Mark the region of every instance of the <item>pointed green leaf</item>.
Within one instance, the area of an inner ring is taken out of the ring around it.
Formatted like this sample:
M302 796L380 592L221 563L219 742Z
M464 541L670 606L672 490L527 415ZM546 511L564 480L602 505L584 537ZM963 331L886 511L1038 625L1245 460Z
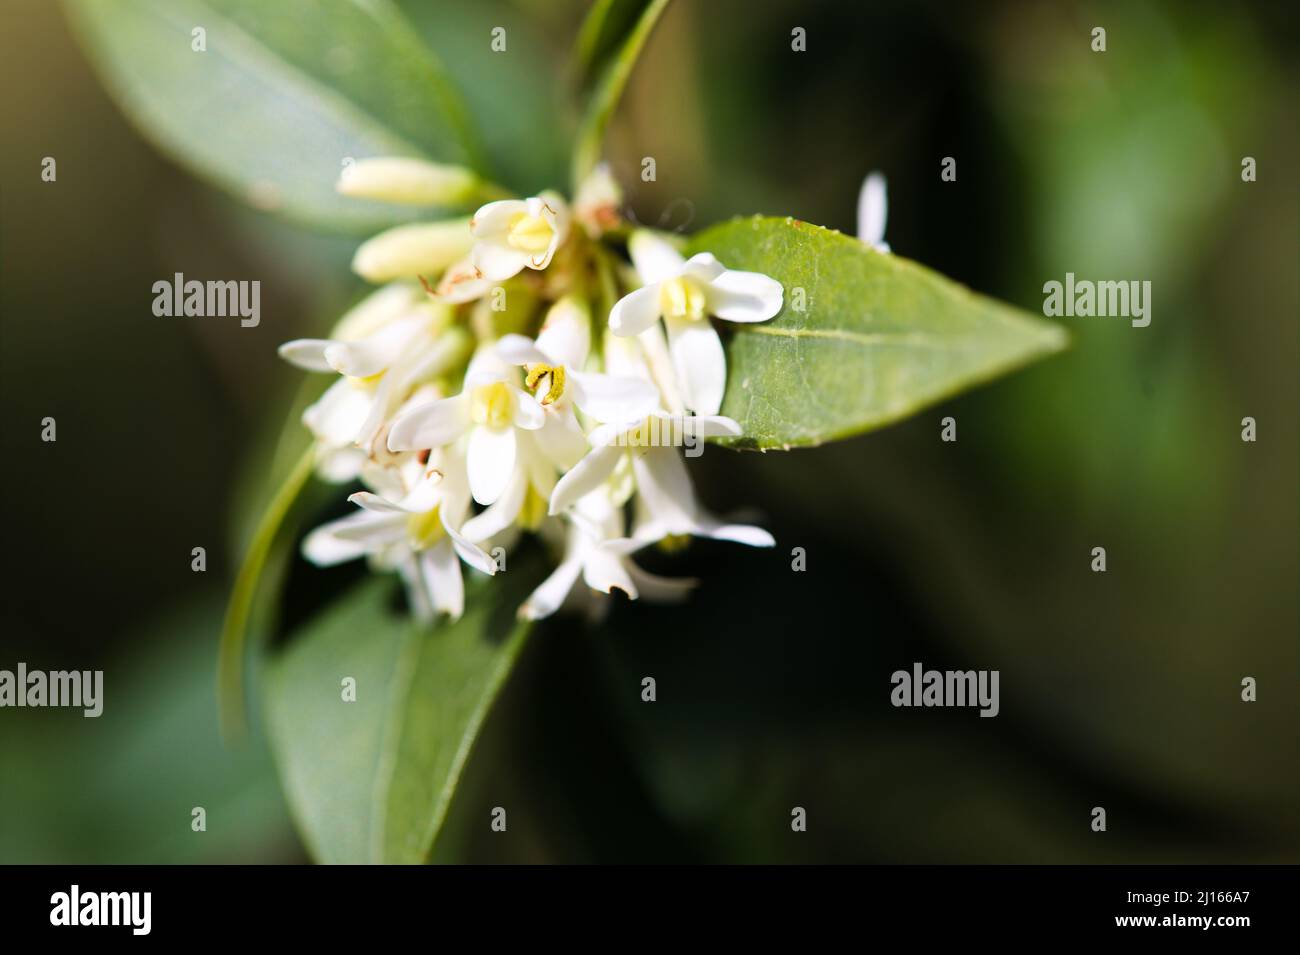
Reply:
M709 251L730 269L762 272L782 282L786 296L781 314L769 322L754 324L720 323L727 338L727 385L722 414L735 418L744 428L743 436L729 443L742 448L764 449L814 445L874 429L910 415L927 406L1064 348L1068 339L1063 328L973 292L910 260L876 251L841 233L791 219L752 217L717 225L691 238L687 254Z
M375 578L362 583L296 635L270 667L266 681L268 730L294 817L313 856L321 862L421 863L427 859L482 723L518 657L530 627L513 616L531 581L524 570L512 568L511 573L468 584L465 615L458 621L421 626L395 605L393 578ZM343 700L342 680L355 679L356 702Z
M573 161L573 180L575 189L599 162L606 129L633 69L650 34L670 0L650 0L636 9L624 4L604 4L592 12L598 23L583 29L579 39L578 63L589 57L587 66L601 69L578 133ZM617 40L612 32L616 28L627 32Z
M439 64L389 0L341 0L325 5L306 0L66 0L70 18L111 91L134 122L169 156L253 205L312 225L364 232L412 215L411 211L340 196L333 189L345 158L400 155L478 167L478 150L464 108Z

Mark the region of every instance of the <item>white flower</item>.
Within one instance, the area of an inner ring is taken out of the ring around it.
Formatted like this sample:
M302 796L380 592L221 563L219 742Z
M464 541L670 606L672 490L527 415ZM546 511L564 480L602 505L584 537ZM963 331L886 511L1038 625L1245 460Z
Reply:
M449 266L436 286L430 288L426 285L426 290L437 299L448 304L462 304L481 298L492 288L493 283L484 277L474 264L472 254Z
M348 497L361 511L317 528L303 542L304 557L320 566L330 566L366 555L380 569L396 569L405 579L416 614L426 620L439 611L458 619L464 609L464 591L459 560L489 575L497 572L494 560L457 530L468 512L469 494L465 484L465 463L453 449L432 455L428 466L421 465L413 455L407 459L385 495L362 491Z
M569 210L563 199L554 193L549 192L524 200L500 200L486 204L477 211L470 223L474 243L471 255L473 264L483 278L496 283L511 278L525 268L540 270L548 267L555 252L567 237L569 225Z
M617 336L641 335L662 316L667 330L669 347L685 406L699 415L715 415L720 408L725 387L726 365L721 340L709 321L709 315L726 321L752 323L766 321L781 312L784 290L779 282L759 273L728 270L710 253L700 253L686 261L668 242L649 232L637 231L629 241L629 251L644 286L621 298L612 309L608 326Z
M707 437L740 435L741 428L734 420L720 416L682 416L656 412L637 422L601 426L588 435L593 449L560 480L551 496L550 514L561 514L607 483L625 457L629 457L643 515L634 537L641 545L671 535L690 535L738 542L754 546L773 546L772 536L760 528L724 523L700 507L678 448L684 446L692 447Z
M393 421L387 440L389 450L396 452L439 448L451 444L468 433L467 465L469 486L475 501L483 505L493 504L506 489L519 461L519 431L537 431L545 422L545 412L535 399L518 386L518 372L501 362L490 347L480 351L467 370L462 392L455 396L413 406L398 414Z
M585 495L569 518L563 559L549 577L539 585L519 609L518 616L530 620L541 619L555 612L569 599L580 576L592 591L607 595L618 589L634 600L639 597L661 602L674 602L683 599L698 582L693 579L670 579L651 574L638 567L629 557L631 552L643 546L646 542L623 537L623 514L606 487Z
M526 384L535 388L542 406L553 412L571 412L574 405L598 422L624 421L641 418L659 406L659 394L653 383L638 377L620 377L583 370L590 348L590 311L580 300L570 296L561 299L551 308L535 342L517 333L504 336L497 342L497 352L504 361L527 368Z
M352 479L384 422L403 401L410 386L424 378L437 376L464 358L469 344L465 331L447 326L449 315L445 307L426 301L414 285L396 281L374 292L346 314L328 339L299 339L282 344L278 354L296 366L314 372L334 372L344 376L304 411L303 420L319 442L318 469L326 479L341 481Z
M890 246L883 240L887 217L887 192L885 177L878 172L872 172L865 178L860 191L858 203L858 237L864 243L882 252L890 253Z
M401 157L376 157L351 161L343 170L336 184L336 190L341 194L352 197L415 205L453 205L468 201L481 186L478 176L470 170L460 166L434 163L426 160Z

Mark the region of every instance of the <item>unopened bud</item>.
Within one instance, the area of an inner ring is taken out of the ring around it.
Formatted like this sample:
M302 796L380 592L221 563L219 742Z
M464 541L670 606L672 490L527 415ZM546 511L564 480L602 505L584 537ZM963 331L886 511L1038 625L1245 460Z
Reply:
M419 159L382 157L357 160L344 169L336 185L337 192L352 197L415 205L456 205L467 201L476 194L480 179L470 170L460 166L439 164Z

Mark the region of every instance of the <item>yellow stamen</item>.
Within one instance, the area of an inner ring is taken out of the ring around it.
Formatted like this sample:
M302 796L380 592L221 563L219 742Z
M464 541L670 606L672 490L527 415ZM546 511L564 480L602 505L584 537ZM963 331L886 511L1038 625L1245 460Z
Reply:
M518 519L520 526L524 529L530 531L536 531L541 525L548 513L548 501L539 494L530 483Z
M683 275L661 282L659 293L659 303L661 314L670 318L702 319L705 315L706 301L704 289L696 282Z
M520 212L511 219L507 235L507 242L511 247L533 254L544 253L549 247L555 231L545 218Z
M476 387L472 393L471 404L471 418L477 424L495 428L504 428L512 422L512 405L510 391L506 384L500 381Z
M559 399L563 395L565 384L565 368L561 366L555 366L539 363L532 366L527 373L525 381L527 386L531 389L536 389L543 377L549 375L548 389L545 395L539 399L542 405L548 405Z
M365 377L348 377L346 380L355 387L365 390L373 390L378 384L382 378L385 372L381 371L373 375Z
M659 541L657 546L662 551L669 554L674 554L685 550L688 546L690 542L690 536L683 534L668 534Z

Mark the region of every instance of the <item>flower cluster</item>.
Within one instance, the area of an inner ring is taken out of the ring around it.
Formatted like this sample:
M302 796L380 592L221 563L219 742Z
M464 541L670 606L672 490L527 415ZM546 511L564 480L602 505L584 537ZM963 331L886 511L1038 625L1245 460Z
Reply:
M323 479L367 487L348 498L359 510L310 532L303 545L306 558L321 566L359 558L403 576L416 614L460 616L465 603L461 563L490 576L523 532L539 533L561 556L555 569L518 610L522 618L539 619L574 601L598 612L614 590L654 600L680 600L696 581L653 576L635 563L632 555L648 546L692 535L771 547L774 539L761 528L727 522L706 511L697 500L682 456L708 438L741 434L737 422L720 414L726 378L725 350L712 321L762 323L782 310L783 286L765 275L728 269L709 253L684 258L669 236L627 228L619 213L621 196L604 166L580 186L572 207L557 193L487 202L470 219L400 226L374 237L358 248L353 269L381 287L343 317L330 338L288 341L279 354L301 368L340 376L303 416L316 441L316 471ZM353 164L338 186L346 194L416 203L470 190L476 184L438 166L406 159L375 159Z

